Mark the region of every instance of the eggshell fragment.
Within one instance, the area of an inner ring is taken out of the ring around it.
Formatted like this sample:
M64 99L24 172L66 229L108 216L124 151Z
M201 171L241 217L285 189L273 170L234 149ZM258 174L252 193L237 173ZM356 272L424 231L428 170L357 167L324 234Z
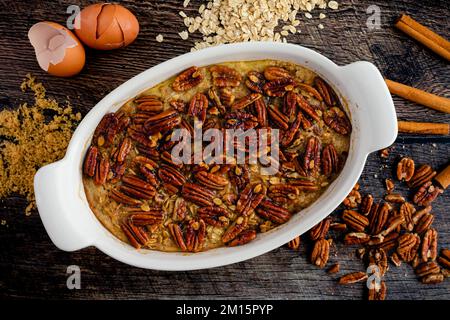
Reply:
M79 73L85 65L85 51L83 46L71 31L61 25L51 22L45 21L37 23L31 27L28 33L28 37L35 50L37 61L42 69L55 76L66 77L72 76Z
M127 9L121 5L115 4L104 3L102 4L94 4L87 7L79 13L75 20L76 27L75 32L81 41L91 48L102 50L108 50L120 48L127 46L135 40L139 32L139 24L135 16Z

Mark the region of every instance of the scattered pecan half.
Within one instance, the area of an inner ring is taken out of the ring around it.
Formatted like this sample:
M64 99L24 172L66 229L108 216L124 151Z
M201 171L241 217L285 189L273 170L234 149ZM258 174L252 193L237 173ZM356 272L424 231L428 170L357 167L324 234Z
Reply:
M388 219L390 213L391 207L386 203L384 203L379 205L377 204L373 205L372 208L371 212L369 214L369 230L372 235L375 235L380 233L383 229Z
M362 214L367 215L370 213L372 206L374 202L374 199L372 195L368 194L369 195L366 195L362 198L360 207L360 211Z
M339 278L339 284L351 284L367 280L368 276L365 272L354 272L345 275Z
M315 242L314 245L311 255L311 261L312 263L320 268L324 267L328 261L329 257L330 246L330 242L328 240L324 239L320 239Z
M407 182L412 178L414 174L415 166L414 162L411 158L403 157L399 162L397 166L397 176L398 180L402 181L403 180Z
M421 255L422 261L426 262L430 260L432 261L436 260L437 256L437 242L438 234L436 230L434 229L431 229L427 230L422 239Z
M426 213L421 217L415 226L415 227L414 231L418 234L421 234L428 230L431 226L434 220L434 215L430 214L431 213Z
M363 215L359 214L358 212L351 210L344 210L342 217L342 218L347 225L349 227L354 230L358 232L362 232L369 226L369 222L368 218Z
M448 249L442 249L440 255L437 260L441 266L442 266L447 269L450 269L450 250Z
M291 249L294 250L298 250L300 246L301 242L301 240L300 236L297 237L288 242L287 246Z
M325 238L328 233L329 228L330 226L331 220L330 218L326 218L312 228L309 232L309 236L312 241L314 241Z
M386 281L381 281L379 285L376 284L376 282L369 288L368 293L368 300L371 301L380 301L385 300L386 296L387 288L385 282Z
M417 235L408 233L401 235L398 239L398 243L397 252L398 256L404 261L406 262L410 262L416 257L419 247L420 243L420 239Z
M408 183L409 188L416 188L432 180L437 173L428 165L421 165L420 167L415 170L414 174L411 178Z
M388 260L387 255L384 249L380 248L374 248L370 250L369 250L368 254L367 254L369 267L371 265L375 265L379 268L380 276L384 276L386 272L388 269Z
M182 72L176 77L172 85L173 90L177 92L179 92L186 91L195 87L201 83L203 79L203 76L198 67L193 66Z
M418 205L421 206L429 206L443 191L442 189L433 185L431 181L429 181L422 185L416 193L413 198L413 202Z

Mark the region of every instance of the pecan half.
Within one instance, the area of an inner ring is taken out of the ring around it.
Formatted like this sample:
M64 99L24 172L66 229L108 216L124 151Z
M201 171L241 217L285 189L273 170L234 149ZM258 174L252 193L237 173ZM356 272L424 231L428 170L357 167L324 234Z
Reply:
M416 188L432 180L437 173L428 165L421 165L420 167L415 170L414 174L411 178L408 183L409 188Z
M172 85L173 90L177 92L186 91L194 87L195 87L201 83L203 79L203 76L200 71L198 67L194 66L192 66L178 75L175 79Z
M310 105L308 101L301 96L300 95L296 95L297 100L299 109L306 115L312 119L316 121L320 121L320 117L312 106Z
M381 248L375 248L370 250L369 250L368 254L367 254L369 266L374 265L378 266L381 277L382 275L383 277L388 269L388 261L386 252Z
M436 262L430 261L432 262L426 262L419 265L415 268L415 274L420 278L433 274L436 274L440 272L440 268Z
M149 239L146 233L142 227L134 225L134 224L129 221L127 222L122 224L121 226L122 230L127 237L131 245L137 249L139 249L143 246L145 246Z
M196 93L192 98L189 105L188 111L188 115L190 115L196 117L201 121L204 122L206 118L206 113L208 106L208 98L202 93Z
M213 84L217 87L235 87L239 86L242 79L242 76L234 69L226 66L220 65L214 65L209 69L212 75L213 80Z
M350 273L343 276L339 279L339 284L351 284L363 281L367 279L368 277L368 275L364 272L353 272L355 273Z
M134 101L139 105L135 106L138 111L152 114L155 114L163 111L163 103L158 97L151 95L150 96L146 96L140 97Z
M228 244L226 245L231 247L243 245L248 243L256 238L257 234L255 230L245 230L236 236L234 239L227 243Z
M348 135L352 129L350 121L344 111L337 107L333 107L323 112L323 119L326 124L336 132L343 135Z
M282 97L286 92L291 91L294 89L294 82L292 78L282 78L276 80L270 81L265 84L263 88L265 93L269 96L272 97Z
M420 243L420 239L417 235L408 233L401 235L398 239L397 255L404 261L406 262L410 262L416 257L417 253Z
M264 71L264 76L267 80L271 81L275 80L279 80L288 78L292 78L289 72L285 69L281 67L271 66L267 67L266 67Z
M259 72L255 71L249 71L247 75L247 80L246 78L245 85L252 91L258 93L263 93L263 88L266 82L264 75Z
M86 154L83 167L84 174L90 177L93 177L95 173L97 165L97 159L99 154L98 149L96 146L90 146Z
M123 139L115 153L114 152L113 157L118 163L122 163L124 162L132 147L132 143L131 139L126 137L126 138Z
M369 227L369 222L368 218L363 215L362 215L355 211L351 210L344 210L342 217L342 218L347 225L349 227L354 230L358 232L363 232L368 225Z
M411 158L403 157L399 162L397 166L397 172L396 170L398 180L402 181L403 180L407 182L412 178L414 174L415 166L414 162Z
M237 112L233 112L229 113L224 117L226 121L225 120L224 127L227 129L240 129L244 130L244 131L255 127L258 126L258 119L250 113L246 113L241 111L235 111Z
M268 123L267 114L267 108L263 98L260 98L254 102L254 107L256 115L258 122L261 127L267 127Z
M309 174L313 173L314 174L318 172L320 168L321 162L321 144L320 140L316 137L310 137L307 142L304 156L303 165L303 169Z
M164 214L162 210L160 209L151 209L148 211L133 212L128 218L131 223L136 226L143 226L156 224L160 224L163 222Z
M449 269L450 269L450 250L448 249L442 249L439 258L438 256L438 261L444 268Z
M321 102L322 100L323 102L323 98L317 89L305 83L297 83L297 87L301 90L301 94L305 96L306 95L310 96Z
M416 193L413 198L413 202L418 205L421 206L429 206L442 192L443 194L443 190L438 187L434 186L431 181L429 181L422 185Z
M210 206L213 204L214 192L211 191L197 184L191 183L185 183L182 188L182 195L185 199L194 203L200 206Z
M179 197L175 200L172 216L172 219L175 221L182 221L186 218L187 210L186 202L183 198Z
M291 249L294 250L298 250L300 246L301 242L301 240L300 236L297 237L288 242L287 246Z
M97 185L102 185L106 182L110 169L110 163L108 159L103 157L100 157L97 162L97 166L95 171L94 182Z
M317 76L314 80L314 84L327 106L331 107L334 103L334 93L333 91L325 81L318 77Z
M286 209L266 200L265 200L260 203L260 204L257 210L256 211L258 215L275 223L280 224L286 223L291 217L292 216L290 212Z
M367 215L370 213L372 206L374 202L374 199L372 195L368 194L369 195L365 195L362 199L360 207L360 212L365 215Z
M198 182L202 185L209 188L216 190L222 190L228 185L228 181L226 178L204 171L199 171L199 172L195 174L195 177Z
M277 107L273 105L269 105L267 109L268 113L269 116L273 123L283 130L287 130L289 127L289 118L281 112L280 111Z
M144 124L144 128L147 135L152 135L157 133L161 133L163 134L177 126L181 122L181 118L178 113L174 110L168 110L153 116L149 117Z
M181 250L181 251L185 252L188 251L183 235L182 229L181 229L180 225L173 223L172 223L168 225L168 227L169 231L174 241Z
M230 106L234 103L235 97L231 88L225 87L221 88L219 88L219 93L221 101L225 106Z
M194 252L200 252L203 248L206 236L206 227L205 222L201 219L195 220L197 219L191 219L186 227L185 235L187 251Z
M422 261L426 262L429 260L433 261L436 260L437 256L437 242L438 234L436 230L434 229L429 229L424 235L422 240L421 255Z
M320 239L315 242L314 245L311 255L311 261L312 263L320 268L324 267L328 261L329 257L330 246L330 242L328 240L324 239Z
M143 199L148 200L154 197L156 193L156 190L153 185L150 184L136 176L131 174L123 176L122 181L123 183L119 190L133 198L139 199Z
M230 216L231 215L229 211L221 207L215 206L209 206L207 207L203 207L198 209L198 211L197 211L199 215L206 223L215 227L224 227L228 225Z
M404 197L401 195L397 193L392 193L385 195L384 199L388 202L391 203L404 203L406 201Z
M392 179L385 179L386 190L388 194L389 193L390 193L394 190L395 186L395 185Z
M430 274L422 278L421 277L421 282L425 284L435 284L440 283L444 281L444 275L441 273L433 273L435 274Z
M294 120L290 125L290 126L286 132L284 132L283 136L281 139L281 146L286 147L288 147L293 141L296 135L299 131L301 123L302 123L303 117L301 113L298 113Z
M245 165L241 166L237 165L231 170L229 172L230 181L235 185L237 186L238 190L242 190L243 189L249 184L250 180L250 173L248 167Z
M186 180L185 176L176 168L172 166L163 164L158 171L158 176L163 182L167 184L172 185L177 188L181 187L185 184Z
M326 218L312 228L309 232L309 236L312 241L316 241L316 240L325 238L329 230L331 220L330 218Z
M434 220L434 215L433 215L429 213L424 214L417 223L415 227L415 231L416 233L421 234L430 228Z
M290 91L284 96L282 110L285 115L289 118L291 118L291 116L295 114L296 110L297 102L297 94L292 91Z
M237 200L236 210L239 215L245 216L249 216L265 197L265 190L261 184L254 185L248 184L241 193L238 202Z
M293 180L290 180L289 183L290 184L296 187L299 192L309 192L318 191L320 188L320 186L316 183L313 181L308 180L304 179L297 179Z
M251 93L243 97L237 101L235 101L231 107L232 111L241 110L252 104L257 100L259 100L262 96L261 94L257 93Z
M299 189L295 186L291 184L287 184L282 183L278 184L272 185L269 188L268 192L268 196L276 202L281 203L281 204L285 203L289 200L288 199L297 197L299 194Z
M227 243L233 240L234 239L242 232L247 228L248 224L248 217L245 217L241 216L237 218L225 232L222 237L222 241L223 243Z
M111 190L111 191L109 195L111 199L115 200L116 202L121 203L126 205L135 206L139 205L143 202L142 201L131 197L127 195L116 189Z
M100 147L108 147L113 141L117 133L118 127L119 125L119 121L117 117L114 113L108 113L103 117L98 125L95 130L93 136L93 143Z
M365 233L361 232L349 232L351 233L347 233L344 237L344 242L346 245L363 244L369 242L370 238L370 236Z
M371 301L381 301L385 300L386 296L387 287L386 286L385 281L381 281L379 285L376 284L376 283L371 286L368 291L368 300Z
M386 203L382 203L384 204L376 205L372 206L372 209L369 215L369 229L371 234L375 235L380 233L383 229L388 219L390 212L391 207Z
M323 149L322 154L322 173L327 176L330 176L339 172L340 165L339 161L339 157L335 148L333 144L330 143Z
M401 205L400 210L400 215L403 216L404 220L403 226L406 230L411 231L413 230L414 226L413 216L416 211L416 210L413 205L407 202L406 202Z

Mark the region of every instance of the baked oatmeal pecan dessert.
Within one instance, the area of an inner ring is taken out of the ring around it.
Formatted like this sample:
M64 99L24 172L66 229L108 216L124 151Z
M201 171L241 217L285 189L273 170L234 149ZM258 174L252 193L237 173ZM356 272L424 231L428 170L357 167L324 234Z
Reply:
M97 126L83 163L83 180L86 195L91 208L103 225L118 238L134 247L173 252L197 252L219 247L243 245L255 239L259 233L268 231L289 221L292 216L318 199L340 172L345 162L350 143L351 124L340 98L327 83L313 72L296 64L272 60L233 62L203 67L191 67L178 75L151 88L126 103L116 112L106 114ZM204 156L214 142L217 151L211 156ZM186 138L201 134L200 142ZM207 135L212 132L221 133L222 141L215 135Z

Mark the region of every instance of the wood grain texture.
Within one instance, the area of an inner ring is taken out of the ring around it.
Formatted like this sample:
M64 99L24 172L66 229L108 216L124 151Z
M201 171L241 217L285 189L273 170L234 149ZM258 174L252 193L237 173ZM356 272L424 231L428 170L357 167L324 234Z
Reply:
M351 271L364 271L364 265L354 256L354 249L340 245L333 247L333 255L329 264L337 261L341 262L341 273L331 276L309 264L305 246L297 253L283 247L248 261L224 267L199 271L171 273L133 268L116 261L93 247L72 253L60 251L50 241L36 212L31 217L24 217L25 200L17 196L0 200L0 218L7 221L7 226L0 226L0 297L17 297L89 299L149 298L172 299L180 298L193 299L235 298L280 299L362 299L365 294L362 284L343 286L337 284L336 277ZM0 1L0 108L13 107L26 99L19 89L19 85L26 74L31 72L43 81L50 95L61 101L70 100L76 109L84 115L107 93L131 77L161 62L189 51L193 40L201 38L198 34L192 35L188 41L181 41L177 33L185 28L177 12L182 9L182 0L120 1L137 14L142 30L136 42L128 48L110 52L87 51L87 67L79 76L69 79L59 79L47 75L39 69L26 35L28 28L37 21L47 20L63 23L67 17L65 10L74 0L32 1ZM387 78L443 96L450 97L450 68L446 61L393 28L393 22L400 13L405 12L443 36L449 38L448 4L447 0L437 1L426 0L370 1L342 0L338 11L329 11L325 20L303 18L300 34L289 37L290 41L316 50L341 65L361 60L374 62ZM384 193L383 180L391 174L392 165L403 155L410 155L419 163L427 163L438 169L445 167L449 160L450 142L449 137L429 137L400 135L387 162L382 162L377 154L371 154L361 178L362 190L372 193L378 200ZM417 280L410 267L404 265L398 269L391 265L387 277L388 299L450 299L450 281L433 286L422 285ZM449 116L394 97L399 119L412 121L449 122ZM440 246L450 248L450 221L449 210L450 192L446 191L433 205L436 217L434 225L439 232ZM79 265L82 272L82 290L68 290L66 286L66 268L70 265ZM374 4L381 8L382 29L371 31L366 27L367 7ZM183 11L193 14L201 1L191 1L192 5ZM164 35L165 41L157 44L155 37L160 33ZM324 23L324 31L317 28L319 23ZM82 6L93 1L78 1Z

